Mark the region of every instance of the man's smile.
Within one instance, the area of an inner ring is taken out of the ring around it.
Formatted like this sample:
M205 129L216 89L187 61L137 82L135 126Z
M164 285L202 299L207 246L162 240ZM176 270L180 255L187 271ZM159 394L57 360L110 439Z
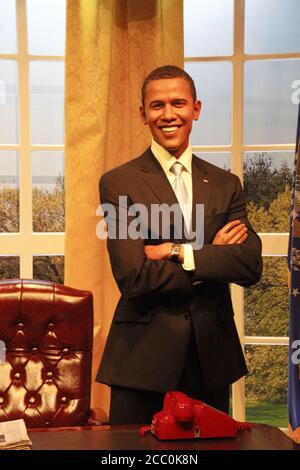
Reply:
M169 134L172 133L176 132L181 126L179 125L174 125L170 126L165 126L159 127L160 130L164 132Z

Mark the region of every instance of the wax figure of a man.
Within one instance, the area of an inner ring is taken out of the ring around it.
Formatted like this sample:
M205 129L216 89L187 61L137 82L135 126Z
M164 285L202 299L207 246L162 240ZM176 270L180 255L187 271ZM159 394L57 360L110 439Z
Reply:
M247 369L235 326L228 282L250 287L259 280L262 267L260 240L247 219L243 191L238 177L192 155L189 138L193 122L199 118L201 103L197 99L193 80L186 72L174 66L164 66L152 71L145 80L142 89L141 117L145 125L149 126L152 136L152 144L141 156L103 175L100 181L100 202L115 208L115 216L108 218L108 248L113 274L121 294L113 319L97 378L101 382L111 386L110 424L150 423L153 414L161 409L165 392L171 390L180 390L227 413L229 404L229 385L247 373ZM154 205L179 206L182 193L177 193L184 188L192 208L188 217L188 205L180 204L181 230L175 217L169 221L169 236L165 236L165 227L156 223L153 227L150 218L143 220L143 236L135 237L128 233L124 237L124 228L129 230L139 213L129 209L135 204L140 204L150 213ZM188 235L190 229L204 233L204 243L202 247L192 243ZM197 214L196 206L204 207L204 227ZM176 161L183 165L179 177L174 171ZM118 223L121 232L112 227Z

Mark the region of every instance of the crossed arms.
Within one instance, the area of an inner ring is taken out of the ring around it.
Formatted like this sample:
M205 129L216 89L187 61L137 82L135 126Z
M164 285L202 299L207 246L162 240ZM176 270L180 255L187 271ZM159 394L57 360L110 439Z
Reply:
M214 238L212 242L213 245L237 244L241 244L245 242L248 236L248 229L246 225L239 220L233 220L225 225L223 228L218 231ZM144 250L147 259L152 260L169 260L171 257L172 242L166 242L159 245L145 245ZM179 259L182 264L184 260L182 250Z
M131 299L139 297L157 295L164 295L176 292L179 295L189 295L192 288L192 281L227 282L233 282L245 286L253 284L259 280L262 268L261 255L261 243L259 238L253 230L246 216L246 212L243 193L238 178L236 178L236 187L231 199L230 207L226 208L228 216L228 222L214 234L213 240L198 250L194 250L195 270L191 280L191 273L184 270L181 264L170 260L171 242L166 242L159 245L147 245L142 238L133 239L129 237L125 239L112 238L108 236L107 244L114 277L124 298ZM135 202L132 194L128 194L128 181L114 172L109 172L100 179L100 193L101 203L112 204L116 210L116 219L118 219L119 203L119 195L126 193L131 201ZM128 223L132 221L132 216L128 216Z

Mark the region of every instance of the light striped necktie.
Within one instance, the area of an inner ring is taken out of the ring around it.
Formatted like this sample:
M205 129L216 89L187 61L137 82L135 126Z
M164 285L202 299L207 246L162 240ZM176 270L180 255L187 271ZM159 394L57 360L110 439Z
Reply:
M183 214L186 226L189 232L191 226L191 222L192 208L191 199L187 190L182 174L184 167L180 162L175 162L170 169L175 175L175 179L173 184L173 188Z

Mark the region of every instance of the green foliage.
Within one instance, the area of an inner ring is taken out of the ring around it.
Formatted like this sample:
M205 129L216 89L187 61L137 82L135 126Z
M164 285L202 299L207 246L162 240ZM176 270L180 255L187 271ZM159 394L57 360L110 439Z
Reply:
M287 185L283 192L279 193L275 199L271 203L268 209L266 209L262 206L256 206L252 201L248 203L247 208L248 217L254 229L258 232L289 232L291 199L291 188Z
M62 177L57 177L56 184L54 191L49 191L38 187L34 187L32 196L33 226L33 232L64 232L64 181Z
M244 188L246 196L248 216L250 221L257 232L289 232L289 223L291 200L292 173L288 166L287 162L282 162L279 170L272 167L272 157L266 153L262 153L257 156L251 156L245 161L244 170Z
M289 293L287 285L287 266L285 257L264 257L264 265L262 278L260 282L254 286L244 290L245 326L245 334L249 336L287 336L289 320ZM246 358L250 373L246 378L247 392L247 399L251 404L266 399L273 403L286 403L287 383L287 348L279 346L246 346Z
M259 401L267 401L274 404L281 403L286 403L287 399L287 379L288 375L287 371L288 357L287 347L281 346L247 346L246 353L246 359L250 368L250 372L246 379L247 402L252 403L256 403Z
M265 232L270 231L270 227L272 224L272 220L270 215L268 211L263 207L259 207L255 205L251 200L247 205L247 210L248 218L250 221L255 231L260 232Z
M19 189L6 186L3 186L0 191L0 232L8 232L10 233L19 231Z
M273 201L278 195L279 193L284 192L286 187L291 187L292 183L292 174L286 161L282 163L279 170L275 168L272 168L272 157L265 152L264 152L254 156L250 156L245 160L244 169L244 188L246 195L246 200L249 204L250 200L257 206L268 209Z
M245 335L264 336L288 336L289 307L289 293L287 283L287 266L286 259L282 257L264 257L263 275L259 283L252 287L244 290L245 328Z
M19 258L14 256L1 256L0 259L0 279L8 279L19 278L20 274L19 265Z
M35 256L33 259L33 278L43 280L50 280L58 283L63 284L64 280L64 256Z
M32 192L33 228L33 232L60 232L64 231L64 180L60 175L57 179L54 191L49 191L39 187L34 187ZM0 190L0 232L19 232L19 189L4 186Z
M270 205L269 212L272 221L271 224L271 231L278 232L289 232L291 201L291 187L287 185L282 193L281 191Z

